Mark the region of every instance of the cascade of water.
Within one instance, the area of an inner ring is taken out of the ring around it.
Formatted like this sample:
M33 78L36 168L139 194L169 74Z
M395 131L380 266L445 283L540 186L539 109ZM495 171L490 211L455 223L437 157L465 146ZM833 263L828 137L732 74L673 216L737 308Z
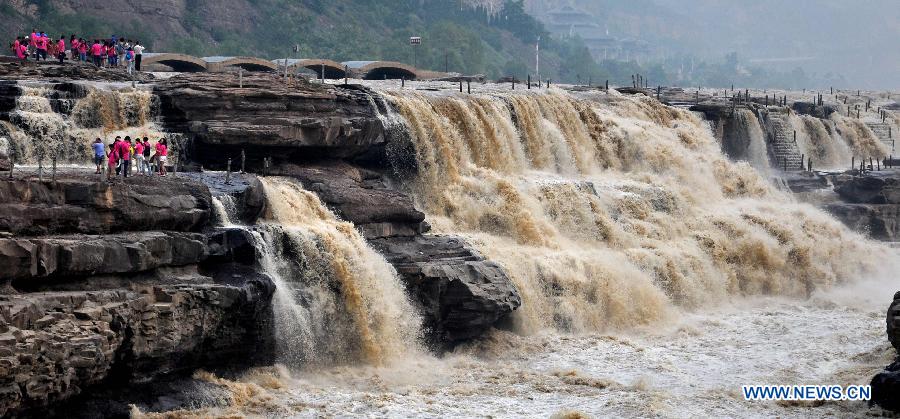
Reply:
M523 332L547 328L586 331L646 324L666 319L680 308L707 305L736 295L767 294L806 296L814 289L857 278L872 269L881 248L867 242L815 208L800 204L772 186L746 163L728 161L704 123L691 113L667 107L646 98L614 97L584 99L564 93L500 92L472 95L384 90L406 123L416 154L418 176L408 184L418 206L427 212L436 232L464 234L489 257L505 266L523 296L523 305L514 317ZM761 129L755 124L761 146L757 164L767 162ZM748 131L757 121L747 119Z
M260 255L259 266L274 279L277 288L274 300L276 335L279 360L294 367L362 361L372 364L381 364L418 350L421 321L407 297L394 269L368 245L351 224L339 221L319 200L317 196L303 189L295 180L277 178L262 178L268 201L265 223L250 230ZM225 224L230 224L227 199L217 204Z
M109 143L115 136L148 137L156 139L165 135L153 120L154 114L152 93L144 90L123 91L92 88L86 97L79 99L59 99L58 93L48 88L20 84L21 94L17 99L16 108L9 114L10 122L1 122L0 135L10 138L18 162L25 163L35 163L39 159L48 160L55 156L62 163L89 163L92 150L90 145L96 137ZM58 101L57 110L50 101Z

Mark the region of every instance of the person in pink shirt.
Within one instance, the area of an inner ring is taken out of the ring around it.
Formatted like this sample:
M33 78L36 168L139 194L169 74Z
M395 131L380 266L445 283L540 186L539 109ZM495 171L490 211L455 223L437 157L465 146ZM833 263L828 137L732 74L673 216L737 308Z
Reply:
M88 52L89 52L88 42L82 38L78 41L79 46L78 50L79 54L79 57L80 61L85 62L87 61Z
M117 147L118 149L119 138L117 137L113 143L109 145L110 149L108 153L108 162L107 181L112 182L113 178L118 162L118 154Z
M150 174L145 172L144 155L144 146L140 138L138 137L135 143L134 148L134 153L135 163L138 169L138 175L148 175Z
M61 35L57 43L57 57L61 65L66 57L66 45L64 35Z
M27 60L27 55L28 57L27 51L27 47L26 43L23 42L19 44L17 48L16 53L17 58L23 60Z
M74 34L70 38L69 42L70 46L70 58L72 62L78 61L79 53L79 42L78 37L77 39Z
M35 44L37 51L37 58L40 60L45 60L47 59L48 39L44 34L38 34L36 39Z
M167 141L165 138L161 138L155 146L156 153L155 155L157 159L158 163L159 172L160 176L166 176L166 170L165 166L167 162L168 149L167 145Z
M119 158L122 160L121 171L124 177L125 178L129 177L130 172L131 154L131 138L128 136L126 136L124 141L120 141L117 146L118 154Z
M102 67L102 62L103 46L101 45L99 40L95 40L91 48L91 55L95 65L98 67Z

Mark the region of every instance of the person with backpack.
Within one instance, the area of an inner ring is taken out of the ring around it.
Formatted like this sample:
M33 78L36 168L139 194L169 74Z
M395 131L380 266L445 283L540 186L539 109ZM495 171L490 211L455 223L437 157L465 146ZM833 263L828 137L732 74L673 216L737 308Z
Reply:
M135 55L133 49L134 48L129 48L125 54L125 62L127 66L127 72L130 76L134 70L134 59Z
M119 39L115 45L115 49L117 56L116 61L116 65L118 66L125 62L126 62L125 58L127 47L124 39Z

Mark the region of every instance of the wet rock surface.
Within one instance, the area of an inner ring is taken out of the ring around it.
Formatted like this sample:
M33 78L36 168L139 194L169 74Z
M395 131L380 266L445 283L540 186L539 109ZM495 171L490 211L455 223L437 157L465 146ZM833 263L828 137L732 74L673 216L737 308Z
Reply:
M900 205L894 204L879 205L871 204L851 204L838 203L826 205L824 209L841 221L849 227L874 239L886 241L900 241Z
M900 204L900 180L895 172L874 172L864 176L840 177L836 177L835 184L835 190L844 200L850 203L861 204Z
M889 366L882 372L875 376L871 382L872 392L872 403L879 405L885 409L900 412L900 359Z
M28 62L13 61L15 62L0 62L0 79L15 80L49 80L53 81L72 80L117 81L121 82L140 81L151 81L155 78L150 73L134 73L130 75L123 70L114 70L99 68L90 64L75 64L68 62L61 65L52 61L42 62L26 61Z
M446 345L480 335L521 305L521 300L514 285L501 267L487 260L475 250L467 246L462 238L437 236L418 236L414 238L385 238L369 240L371 244L396 268L414 301L420 306L433 341L441 345Z

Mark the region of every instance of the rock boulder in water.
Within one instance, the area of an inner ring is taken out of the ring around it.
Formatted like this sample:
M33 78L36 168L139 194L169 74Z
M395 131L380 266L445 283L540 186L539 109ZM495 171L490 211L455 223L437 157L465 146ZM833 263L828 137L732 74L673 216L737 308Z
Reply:
M447 345L482 334L521 305L521 299L513 283L501 267L487 260L476 251L466 245L463 239L455 237L433 236L418 236L414 238L389 238L373 239L369 241L397 269L414 301L420 306L433 341Z
M900 359L886 368L884 372L880 373L874 377L871 383L872 389L872 402L886 409L894 411L900 412Z
M0 137L0 171L9 171L11 167L10 154L10 147L9 140L5 137Z

